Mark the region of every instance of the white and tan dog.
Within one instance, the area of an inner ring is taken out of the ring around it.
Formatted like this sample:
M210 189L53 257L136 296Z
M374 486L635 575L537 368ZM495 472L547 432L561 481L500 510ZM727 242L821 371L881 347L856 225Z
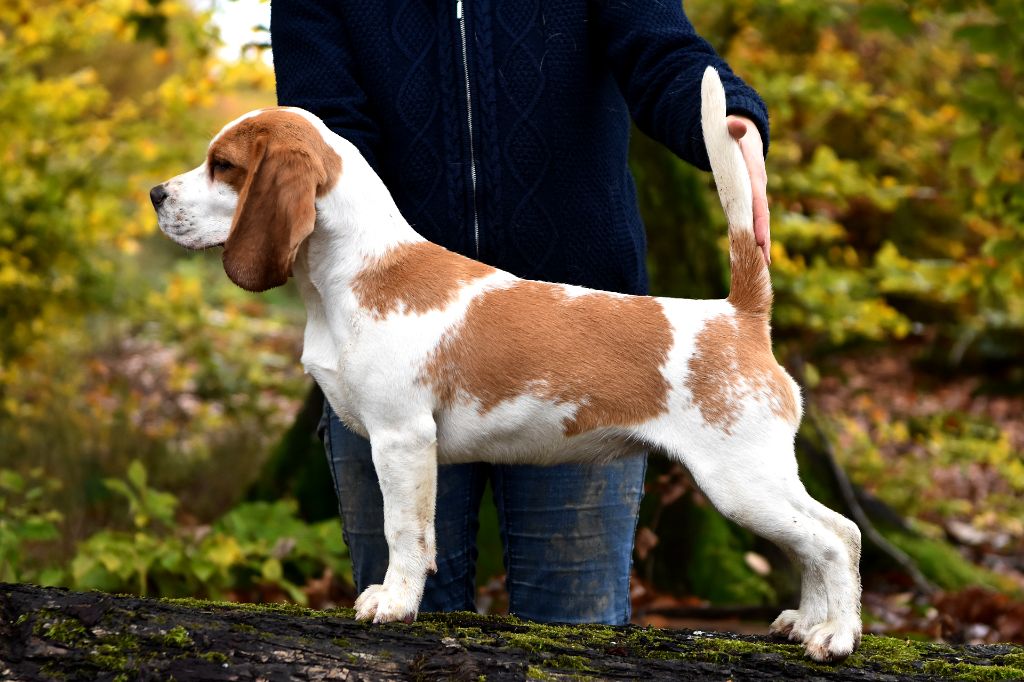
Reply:
M769 327L771 292L767 269L753 235L750 184L738 145L727 130L724 93L717 73L709 67L703 81L702 123L716 182L729 224L732 282L728 300L687 300L623 295L522 279L428 243L402 218L388 190L354 146L304 110L283 108L255 111L227 125L210 144L205 163L151 191L162 231L179 244L193 249L222 245L227 276L246 290L260 291L283 284L294 272L308 315L301 361L346 425L369 439L383 495L389 564L383 584L367 588L356 602L357 618L384 622L415 618L428 572L435 568L434 519L438 463L477 461L541 464L606 460L649 449L683 463L714 506L728 518L779 545L799 563L803 577L799 609L782 612L770 631L804 643L808 654L817 661L842 660L860 642L860 534L855 524L809 497L798 477L793 441L802 413L798 387L773 358Z

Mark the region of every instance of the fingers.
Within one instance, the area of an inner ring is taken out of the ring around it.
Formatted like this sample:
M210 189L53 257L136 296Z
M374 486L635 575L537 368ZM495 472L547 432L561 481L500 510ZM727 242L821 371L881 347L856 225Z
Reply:
M754 230L756 242L762 249L766 265L770 265L771 261L770 254L770 221L766 190L766 183L756 183L752 185L753 194Z
M745 136L747 128L745 123L739 119L731 118L727 120L728 131L734 139L738 140Z
M763 160L758 152L753 152L758 155L752 159L753 154L749 153L747 149L743 149L744 154L751 180L753 212L753 224L756 242L761 247L764 254L766 264L770 264L770 217L767 198L767 180ZM741 148L745 147L741 142Z
M767 177L760 134L756 127L751 122L739 117L729 117L727 121L730 134L738 141L751 182L753 210L753 223L756 242L761 248L766 265L770 265L770 218L767 197Z

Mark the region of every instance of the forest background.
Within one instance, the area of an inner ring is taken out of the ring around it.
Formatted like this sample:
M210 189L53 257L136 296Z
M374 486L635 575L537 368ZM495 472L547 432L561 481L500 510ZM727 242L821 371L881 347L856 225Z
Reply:
M290 600L320 607L352 600L349 569L323 455L311 432L317 408L298 362L304 313L291 286L254 297L230 285L215 254L187 254L159 235L147 194L150 185L198 164L211 134L238 113L275 102L264 27L240 58L223 58L213 13L181 0L13 0L0 5L0 579L159 596L198 596L235 600ZM799 443L805 479L815 495L859 520L867 531L865 617L868 629L968 641L1024 640L1024 49L1024 6L1015 0L691 1L685 6L694 24L765 99L772 115L770 182L776 354L805 385L807 412ZM634 606L637 622L669 625L724 616L756 620L795 593L787 559L715 514L680 470L653 464L637 539ZM697 298L723 296L727 279L723 221L711 181L636 132L632 159L648 231L653 293ZM501 554L493 511L487 511L481 524L480 608L502 611Z

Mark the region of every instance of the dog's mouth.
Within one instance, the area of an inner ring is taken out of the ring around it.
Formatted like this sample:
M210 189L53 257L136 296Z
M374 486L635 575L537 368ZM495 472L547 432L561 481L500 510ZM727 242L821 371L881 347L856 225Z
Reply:
M189 221L180 221L168 222L158 213L158 226L162 233L168 237L171 241L188 251L198 252L223 247L225 242L221 241L205 243L194 234L194 229Z

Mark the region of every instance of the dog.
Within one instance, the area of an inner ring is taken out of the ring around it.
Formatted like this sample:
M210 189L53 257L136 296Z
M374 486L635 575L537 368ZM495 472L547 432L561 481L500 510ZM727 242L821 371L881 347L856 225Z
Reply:
M411 621L417 614L428 571L436 571L434 521L438 464L475 461L528 465L602 461L643 451L657 451L685 465L704 494L724 516L780 546L802 569L800 608L781 612L769 632L803 643L812 660L831 663L847 657L860 644L860 534L857 525L809 497L798 476L793 443L803 410L798 386L773 357L769 327L772 293L767 268L753 233L750 180L737 143L727 129L724 87L711 66L702 81L701 125L730 234L731 290L726 300L690 300L623 295L519 278L426 241L403 218L384 184L352 144L328 129L318 117L297 108L269 108L248 113L225 126L211 142L204 164L151 189L161 231L189 250L223 245L223 265L230 280L254 293L281 285L293 274L308 312L301 361L342 421L369 440L383 496L389 564L383 584L368 587L356 601L356 618L376 622Z

